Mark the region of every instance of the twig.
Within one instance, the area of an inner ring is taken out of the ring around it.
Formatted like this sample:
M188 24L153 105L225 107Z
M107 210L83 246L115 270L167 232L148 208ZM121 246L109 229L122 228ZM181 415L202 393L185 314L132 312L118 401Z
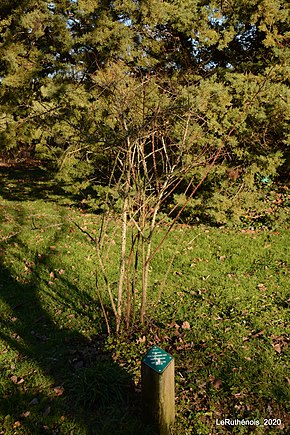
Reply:
M110 335L110 327L108 319L105 308L103 302L100 290L99 291L98 280L97 269L96 271L96 288L100 303L105 320L108 334Z
M93 243L96 243L96 239L92 236L91 235L91 234L78 225L75 221L71 221L82 233L86 234Z
M8 236L1 238L0 242L5 242L11 238L12 238L20 233L21 233L21 231L17 231L19 232L16 232Z

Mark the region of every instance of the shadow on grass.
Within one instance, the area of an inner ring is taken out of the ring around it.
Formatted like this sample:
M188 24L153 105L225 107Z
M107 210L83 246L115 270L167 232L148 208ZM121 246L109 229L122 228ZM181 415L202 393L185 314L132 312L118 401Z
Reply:
M61 325L43 303L44 293L43 268L52 270L51 257L48 251L40 256L36 254L27 278L18 276L11 272L14 260L4 261L6 244L0 252L0 294L1 304L4 308L1 321L0 340L1 345L0 356L2 361L0 390L0 433L6 435L19 433L24 434L108 434L153 434L152 430L141 423L140 394L136 392L132 378L124 369L114 362L112 355L104 350L105 335L102 321L98 320L100 329L93 338L89 338L76 326ZM75 300L85 301L83 311L75 314L81 316L85 311L86 306L96 307L96 302L86 292L85 296L75 284L61 277L60 289L68 289L74 293ZM28 247L16 236L9 240L9 244L17 244L18 255L22 258L28 256ZM53 286L51 292L51 299L58 298L56 306L71 306L72 311L77 309L66 295L53 294ZM54 244L56 244L59 236L56 231ZM18 215L20 226L22 215Z
M48 173L44 166L41 166L41 162L34 161L26 163L10 165L0 164L0 196L7 200L16 201L21 201L39 199L52 199L64 195L61 185L60 187L53 178L53 172Z

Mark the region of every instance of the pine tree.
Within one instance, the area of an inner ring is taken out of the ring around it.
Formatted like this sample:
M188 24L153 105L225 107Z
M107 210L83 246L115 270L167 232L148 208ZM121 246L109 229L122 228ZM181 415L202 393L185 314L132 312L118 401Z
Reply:
M0 75L1 115L0 122L1 150L26 148L45 158L54 159L60 170L59 177L66 181L70 190L86 193L93 190L96 179L103 183L108 182L116 152L125 139L124 120L135 135L148 133L154 126L159 131L166 131L167 141L174 156L182 142L185 123L188 131L187 153L180 162L181 166L191 162L193 168L188 175L188 179L198 180L207 169L217 152L214 175L209 178L202 191L204 203L216 193L218 209L227 197L243 191L254 192L259 177L276 178L289 160L289 6L285 0L225 1L174 0L168 1L151 0L135 1L56 0L52 2L27 0L18 2L2 1L0 8ZM240 176L234 179L227 175L236 171ZM142 88L144 92L133 91Z
M70 47L71 35L67 28L67 18L56 12L56 4L43 1L24 0L19 2L2 2L0 6L0 73L1 83L0 87L1 115L0 133L2 142L1 150L26 149L33 151L35 143L46 141L47 137L45 123L46 114L53 110L57 105L56 101L48 103L43 99L42 88L48 86L56 89L63 79L63 76L71 72L71 62Z

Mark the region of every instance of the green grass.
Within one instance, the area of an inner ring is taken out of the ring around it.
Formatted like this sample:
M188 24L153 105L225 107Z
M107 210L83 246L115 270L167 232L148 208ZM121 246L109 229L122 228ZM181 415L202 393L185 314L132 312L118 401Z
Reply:
M68 199L58 195L56 188L46 191L44 179L36 181L19 173L16 180L12 171L4 173L0 202L0 308L1 318L0 341L0 434L106 434L153 434L152 429L141 422L140 381L140 360L152 344L157 344L173 355L176 363L176 400L177 418L173 434L248 434L250 428L241 426L216 426L216 419L282 419L281 427L253 427L251 434L287 433L289 429L290 394L289 309L290 298L289 281L289 230L269 231L242 231L220 228L177 226L154 260L150 273L150 298L146 326L135 326L130 335L106 337L106 331L95 288L96 255L89 239L74 226L74 221L94 235L100 226L100 217L71 207ZM109 279L116 291L119 240L117 232L106 261ZM112 237L117 224L113 221L108 231L108 238ZM23 178L24 194L22 199L18 180ZM156 242L161 238L166 228L159 227Z

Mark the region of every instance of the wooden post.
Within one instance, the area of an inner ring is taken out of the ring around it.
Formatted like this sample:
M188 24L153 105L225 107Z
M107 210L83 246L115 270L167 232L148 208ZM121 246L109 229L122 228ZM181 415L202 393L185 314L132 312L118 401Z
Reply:
M175 393L174 370L174 358L157 346L153 346L142 360L141 369L142 389L143 411L145 420L153 426L159 435L170 435L170 429L174 423L175 417Z

